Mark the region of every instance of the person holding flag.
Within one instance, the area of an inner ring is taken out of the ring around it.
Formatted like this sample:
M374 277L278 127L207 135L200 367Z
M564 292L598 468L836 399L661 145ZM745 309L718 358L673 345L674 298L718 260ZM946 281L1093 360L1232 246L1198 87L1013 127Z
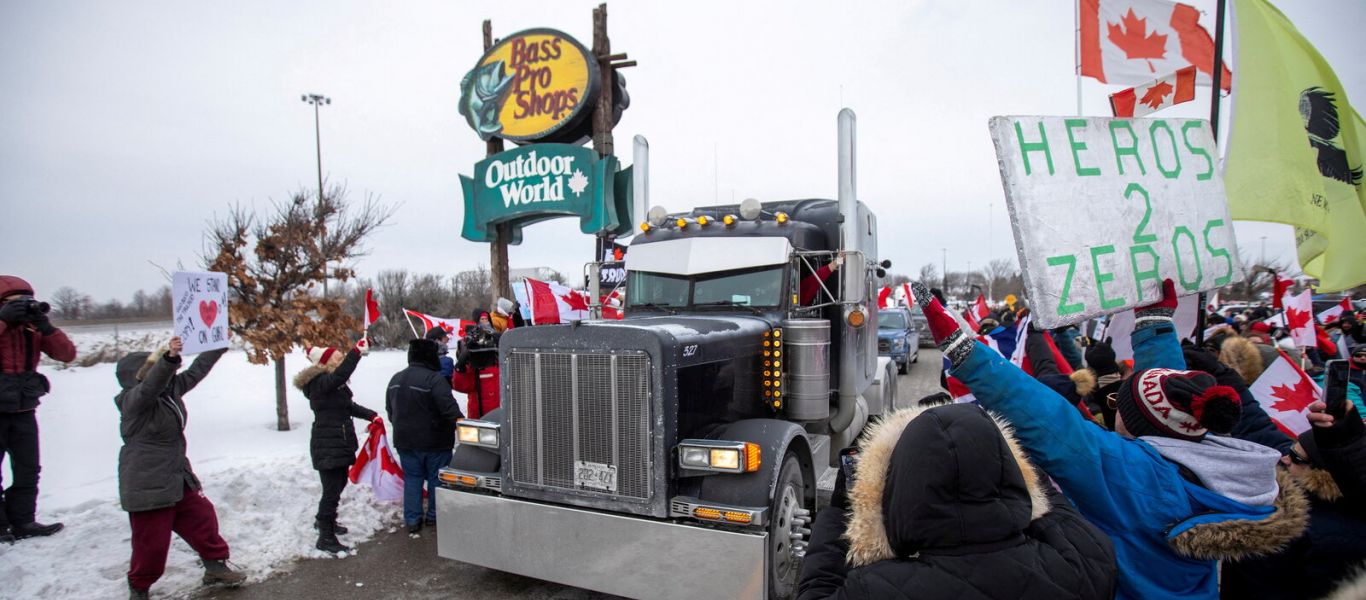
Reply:
M294 386L304 393L314 414L309 446L313 466L319 473L322 490L314 525L319 533L316 548L329 553L347 552L351 549L337 540L337 535L346 533L347 529L337 524L337 507L359 444L352 420L356 418L371 422L381 422L376 412L355 402L348 381L362 357L368 353L368 341L363 337L345 354L333 347L308 347L305 353L312 364L294 376Z

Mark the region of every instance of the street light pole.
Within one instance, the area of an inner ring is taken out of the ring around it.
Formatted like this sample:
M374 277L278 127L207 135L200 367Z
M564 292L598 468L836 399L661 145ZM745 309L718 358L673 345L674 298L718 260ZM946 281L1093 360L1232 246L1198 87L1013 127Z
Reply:
M319 94L305 94L300 97L303 102L310 104L315 108L315 142L316 146L319 205L320 207L324 198L323 178L321 164L320 125L319 110L321 105L330 105L331 99ZM327 294L327 282L326 263L324 263L324 275L322 285L324 298Z
M949 293L947 283L947 250L946 247L941 248L942 256L942 283L943 293L946 294L945 298L947 301L947 294Z

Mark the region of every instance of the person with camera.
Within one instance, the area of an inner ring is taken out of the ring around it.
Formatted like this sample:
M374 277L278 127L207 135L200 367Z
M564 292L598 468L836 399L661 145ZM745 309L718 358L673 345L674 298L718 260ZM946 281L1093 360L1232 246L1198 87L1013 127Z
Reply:
M36 504L40 468L38 427L36 413L39 399L51 389L47 379L37 371L41 353L61 362L70 362L76 358L76 350L68 336L50 323L48 303L35 301L32 285L17 276L0 275L0 466L9 457L13 480L8 489L0 489L0 542L12 543L18 539L51 535L63 529L62 523L43 524L36 521Z
M497 336L484 329L472 326L467 328L465 337L458 344L457 358L451 380L452 389L467 395L466 411L470 418L478 419L500 406L500 378L499 374Z

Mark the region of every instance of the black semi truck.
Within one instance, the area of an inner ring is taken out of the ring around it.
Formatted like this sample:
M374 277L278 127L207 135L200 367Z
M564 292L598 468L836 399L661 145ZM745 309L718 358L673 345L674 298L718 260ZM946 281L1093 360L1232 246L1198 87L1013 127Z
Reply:
M437 492L439 554L446 558L624 596L656 598L784 598L793 596L811 520L827 499L839 448L849 445L871 417L890 409L895 393L895 366L878 355L874 282L888 264L878 264L876 218L856 196L854 184L854 115L846 109L840 113L839 200L816 199L706 207L673 214L655 207L627 253L626 318L512 329L500 338L502 406L480 420L459 423L459 446Z

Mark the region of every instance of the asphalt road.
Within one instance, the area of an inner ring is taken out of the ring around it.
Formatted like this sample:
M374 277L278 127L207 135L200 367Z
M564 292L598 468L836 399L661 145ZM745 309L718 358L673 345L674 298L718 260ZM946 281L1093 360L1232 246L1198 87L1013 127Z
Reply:
M288 569L262 582L234 589L213 589L201 591L192 597L201 599L264 600L287 598L302 600L374 599L465 599L498 600L503 599L570 600L616 598L608 595L483 568L437 557L436 534L430 529L414 540L403 532L380 534L357 548L357 554L343 559L302 559ZM898 379L897 407L911 406L920 398L939 390L938 369L940 365L939 351L922 347L919 362Z

